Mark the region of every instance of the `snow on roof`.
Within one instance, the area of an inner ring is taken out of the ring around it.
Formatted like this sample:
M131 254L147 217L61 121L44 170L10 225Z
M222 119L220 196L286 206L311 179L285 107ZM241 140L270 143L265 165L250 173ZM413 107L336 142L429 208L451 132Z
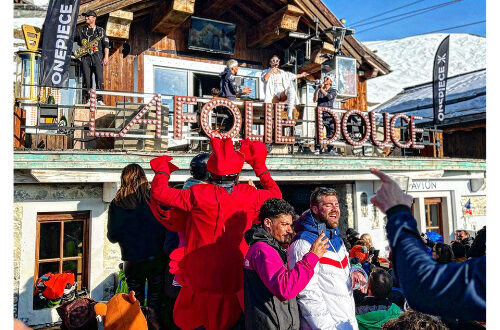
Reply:
M46 17L18 17L13 19L14 29L21 29L22 25L25 24L37 27L42 28L45 18Z
M432 70L435 53L440 43L448 34L434 33L392 40L364 42L364 44L390 65L392 72L386 75L372 79L367 80L367 94L368 102L380 104L386 102L407 87L432 81ZM461 33L455 34L451 33L450 38L450 50L449 75L451 76L486 68L486 38L474 35Z
M480 70L448 78L446 92L446 98L445 117L446 119L475 114L486 113L486 69ZM416 123L432 121L433 117L433 98L432 81L428 83L407 88L385 103L377 107L374 111L382 113L394 113L403 112L408 115L420 116L424 118Z

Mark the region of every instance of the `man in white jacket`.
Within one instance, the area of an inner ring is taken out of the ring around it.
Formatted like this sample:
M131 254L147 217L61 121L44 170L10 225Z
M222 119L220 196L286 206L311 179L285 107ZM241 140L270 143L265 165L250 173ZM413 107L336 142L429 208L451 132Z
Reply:
M320 187L314 190L310 198L310 210L304 212L295 225L296 234L288 250L288 267L293 268L296 262L300 261L309 250L315 239L324 231L329 242L329 248L315 267L313 277L307 285L297 296L300 313L301 329L319 329L323 330L334 329L358 329L355 313L355 305L353 297L353 288L359 288L365 294L367 289L367 275L360 267L351 267L349 262L348 253L339 234L338 223L340 216L340 211L335 189Z
M279 61L280 63L279 56L275 55L269 60L270 68L264 70L261 76L261 79L264 84L265 99L263 103L275 103L287 101L287 110L288 118L293 119L293 111L298 101L294 81L310 74L304 72L300 74L295 74L279 69Z

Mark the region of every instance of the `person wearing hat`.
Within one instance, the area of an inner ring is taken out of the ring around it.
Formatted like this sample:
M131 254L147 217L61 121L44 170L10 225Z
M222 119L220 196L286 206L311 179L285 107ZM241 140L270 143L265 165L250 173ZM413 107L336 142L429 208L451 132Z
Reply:
M92 88L92 75L94 74L96 85L96 89L104 90L103 65L106 66L109 61L109 40L105 34L105 30L95 24L97 15L92 9L82 14L85 18L86 25L77 31L75 38L75 40L81 48L84 39L90 42L98 38L101 38L96 47L93 48L93 53L91 54L84 55L81 59L83 75L83 97L89 105L89 89ZM105 105L102 99L102 95L97 95L97 105Z
M171 173L179 168L172 163L172 157L166 155L152 159L150 165L155 174L152 184L151 198L162 206L177 208L188 213L185 228L185 241L184 256L180 262L176 271L177 279L182 286L174 307L174 321L181 329L193 329L202 326L207 330L232 328L236 323L243 325L242 313L244 306L243 279L243 260L249 248L244 239L244 234L257 220L257 212L265 201L270 198L281 198L282 194L278 186L272 178L265 164L267 153L266 147L262 142L243 140L239 151L234 150L232 140L213 137L209 140L213 150L207 162L207 169L209 173L208 184L198 184L185 189L175 189L168 186ZM245 161L250 165L259 178L263 189L259 189L243 183L238 183L239 175Z

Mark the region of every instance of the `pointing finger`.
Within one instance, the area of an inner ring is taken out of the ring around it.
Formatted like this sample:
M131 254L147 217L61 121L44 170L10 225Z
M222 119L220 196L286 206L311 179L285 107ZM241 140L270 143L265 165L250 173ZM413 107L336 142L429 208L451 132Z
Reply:
M370 172L380 178L382 182L386 183L394 181L390 178L390 177L381 171L378 171L380 170L374 168L370 168Z

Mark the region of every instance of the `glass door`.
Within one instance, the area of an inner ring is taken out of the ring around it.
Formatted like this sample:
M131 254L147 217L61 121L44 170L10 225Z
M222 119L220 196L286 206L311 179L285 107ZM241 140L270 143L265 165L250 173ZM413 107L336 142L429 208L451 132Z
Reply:
M443 235L442 214L442 198L425 198L424 201L425 209L426 227L426 231L430 231L438 233L442 236Z

